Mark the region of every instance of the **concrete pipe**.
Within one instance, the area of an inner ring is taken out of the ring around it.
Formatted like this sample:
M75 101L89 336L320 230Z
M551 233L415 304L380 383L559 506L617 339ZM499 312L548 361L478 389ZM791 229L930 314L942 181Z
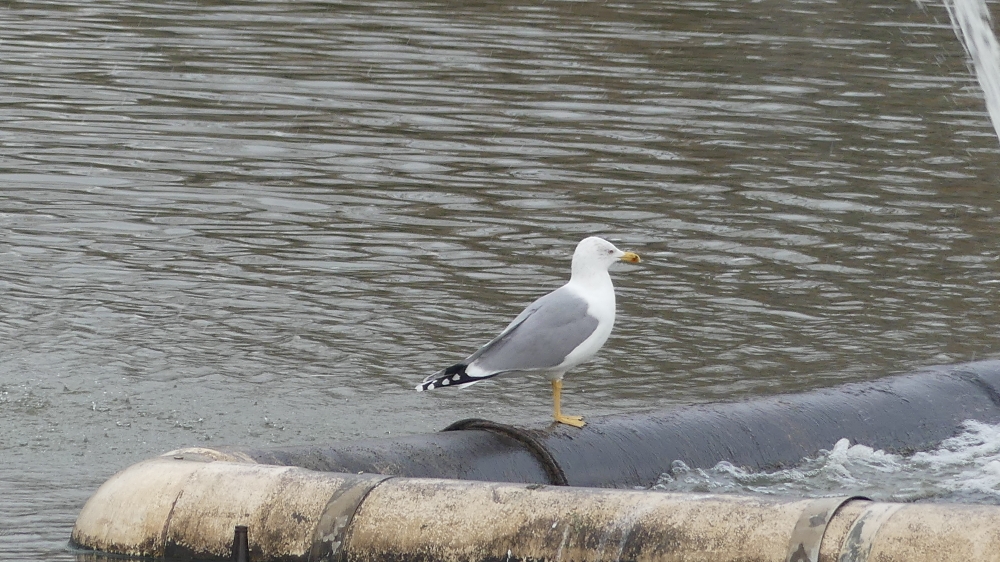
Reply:
M189 452L184 456L165 456L141 462L115 475L103 484L84 506L73 529L71 543L81 548L125 556L199 560L230 557L236 526L248 526L251 560L327 560L330 548L339 548L338 539L361 499L374 485L389 477L378 475L356 475L314 472L304 469L212 460L218 456L210 451L205 455Z
M1000 360L930 368L919 372L792 395L783 395L742 402L697 405L658 412L589 418L584 429L559 426L528 430L480 420L468 420L454 424L443 433L335 444L325 447L266 449L224 449L225 453L245 455L260 463L298 466L318 470L340 472L371 472L412 477L428 477L606 487L651 486L674 459L693 467L710 468L722 460L755 470L769 470L796 463L843 438L887 451L904 452L926 449L959 432L962 421L973 419L988 423L1000 423Z
M142 462L112 477L86 504L73 531L74 545L121 555L216 560L230 558L235 526L247 525L251 560L375 562L464 562L514 560L740 561L941 562L994 559L1000 550L1000 508L993 506L886 504L848 498L790 501L730 496L671 494L655 492L323 473L296 468L217 461L207 462L163 457Z

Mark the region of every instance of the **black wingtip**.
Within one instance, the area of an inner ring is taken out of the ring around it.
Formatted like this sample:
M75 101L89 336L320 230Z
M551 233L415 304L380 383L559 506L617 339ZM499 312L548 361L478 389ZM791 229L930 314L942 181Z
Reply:
M466 372L467 364L456 364L445 369L428 378L416 387L417 391L430 390L446 386L455 386L475 382L483 379L469 376Z

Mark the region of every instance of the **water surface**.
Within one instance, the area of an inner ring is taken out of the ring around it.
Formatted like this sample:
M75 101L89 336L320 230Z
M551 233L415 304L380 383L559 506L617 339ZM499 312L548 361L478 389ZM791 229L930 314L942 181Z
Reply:
M975 77L943 5L921 2L762 2L508 2L477 6L461 2L287 3L15 2L0 12L0 267L0 496L0 551L14 559L71 559L64 545L82 501L110 474L147 456L190 445L288 445L436 430L465 416L538 426L548 423L550 399L545 381L524 377L485 382L466 391L413 393L415 382L485 343L527 303L566 280L575 242L594 233L643 255L644 264L615 269L619 315L614 335L596 360L566 377L565 411L591 416L795 391L878 377L930 364L980 359L1000 351L996 196L1000 149Z

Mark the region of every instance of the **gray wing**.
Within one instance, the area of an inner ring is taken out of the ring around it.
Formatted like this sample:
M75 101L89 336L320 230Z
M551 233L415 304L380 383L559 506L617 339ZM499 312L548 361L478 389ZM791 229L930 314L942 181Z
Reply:
M527 307L499 336L484 346L462 363L493 372L542 370L554 367L563 362L566 356L590 336L598 326L598 320L587 313L588 303L565 286L540 298Z

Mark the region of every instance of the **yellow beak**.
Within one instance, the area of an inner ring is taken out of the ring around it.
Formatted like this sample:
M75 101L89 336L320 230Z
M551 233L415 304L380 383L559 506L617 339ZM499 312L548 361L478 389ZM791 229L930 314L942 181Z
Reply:
M619 260L631 263L637 263L641 262L640 256L637 254L631 251L623 253L625 254Z

